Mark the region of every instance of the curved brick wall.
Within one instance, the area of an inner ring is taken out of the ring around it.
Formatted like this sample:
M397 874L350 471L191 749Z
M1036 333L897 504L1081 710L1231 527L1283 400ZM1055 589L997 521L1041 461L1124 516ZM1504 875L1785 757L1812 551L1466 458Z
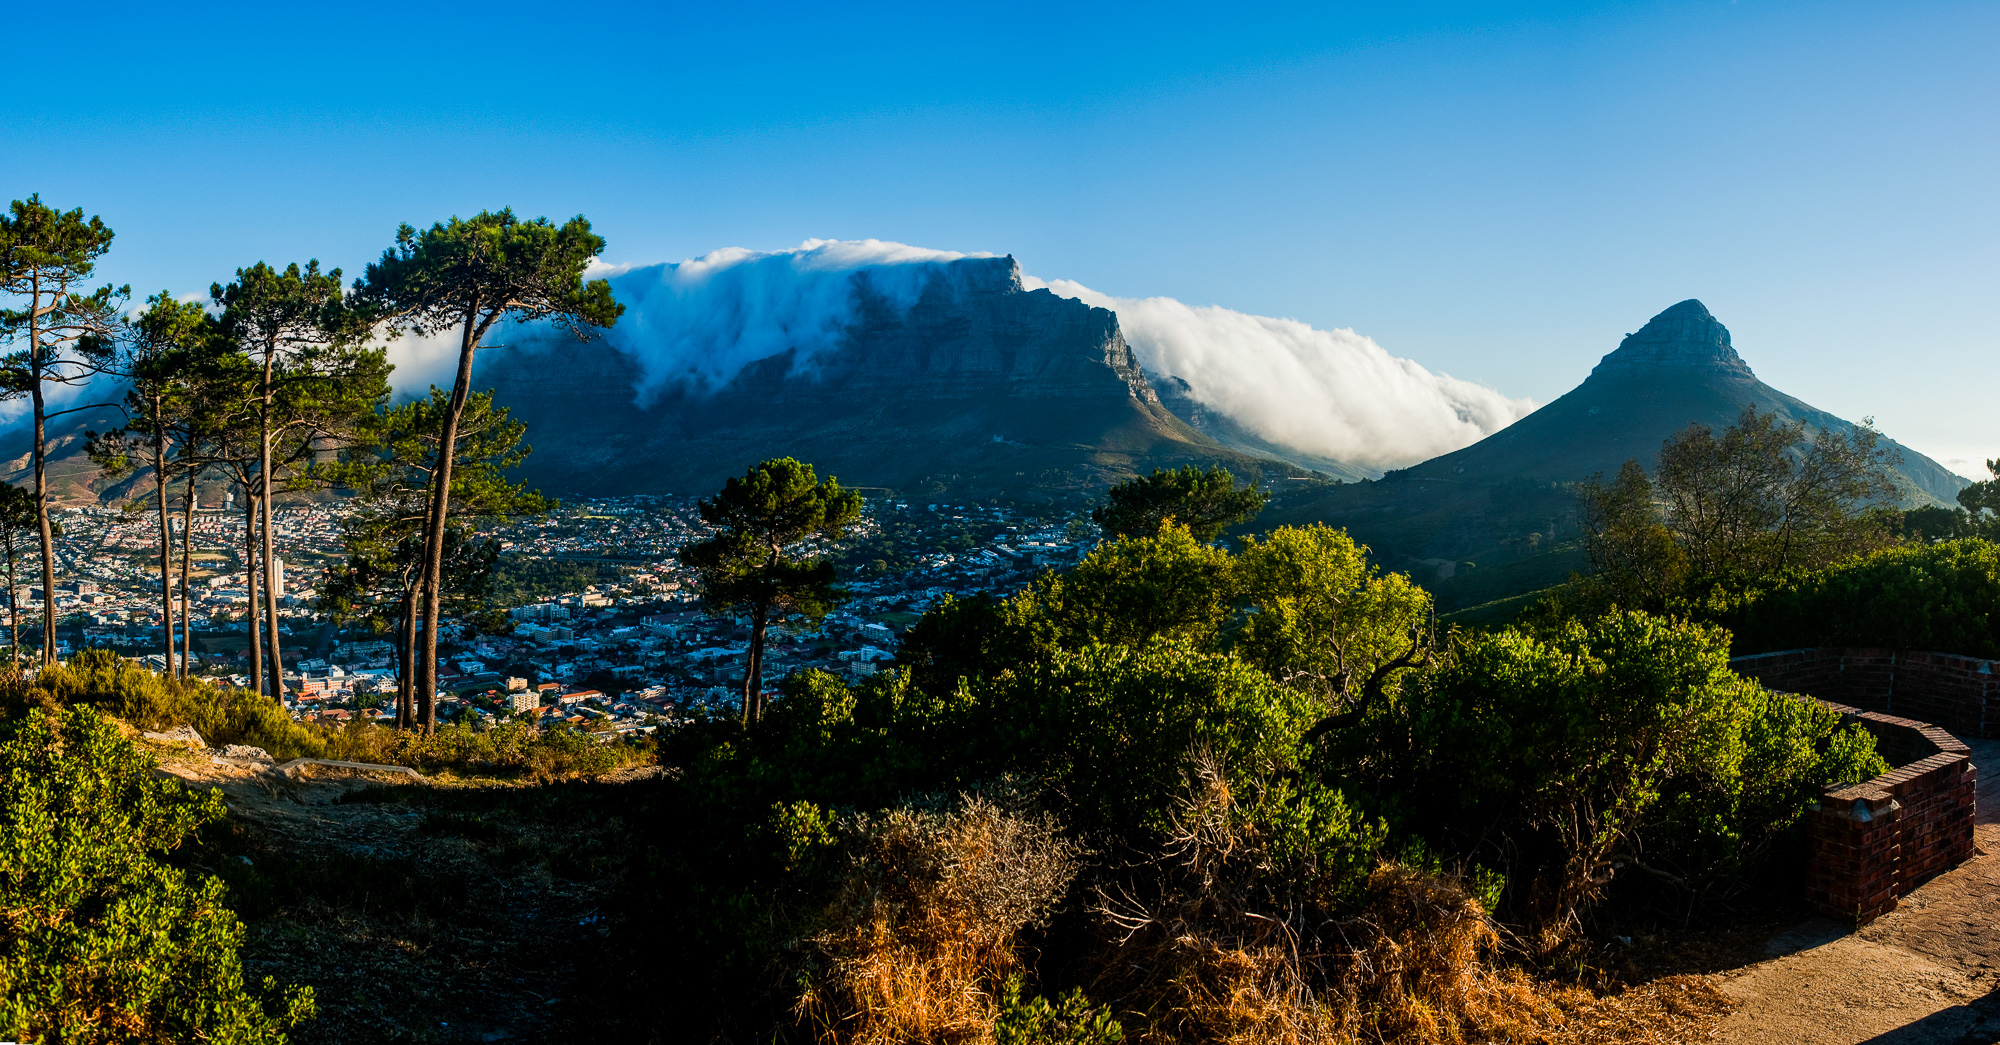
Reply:
M1730 666L1740 674L1759 680L1768 687L1935 724L1959 736L2000 740L2000 690L1991 660L1931 652L1865 648L1822 647L1733 658Z
M1822 648L1758 655L1731 660L1732 669L1771 688L1814 697L1870 731L1893 770L1865 783L1829 788L1806 816L1809 852L1806 898L1821 914L1865 923L1895 907L1900 896L1972 856L1977 771L1964 744L1953 732L1986 738L1999 723L1990 661L1944 654L1870 649Z

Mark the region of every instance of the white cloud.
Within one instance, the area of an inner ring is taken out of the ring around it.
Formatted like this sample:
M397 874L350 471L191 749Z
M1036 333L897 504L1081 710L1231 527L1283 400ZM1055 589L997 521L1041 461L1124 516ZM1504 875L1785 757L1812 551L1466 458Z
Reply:
M856 241L809 240L793 250L762 252L730 247L677 263L603 269L594 274L609 278L626 312L605 338L640 361L645 373L637 392L642 404L672 383L686 383L698 388L718 388L751 363L795 349L793 372L810 372L818 355L838 347L855 315L857 279L902 310L913 305L942 262L993 255L938 251L872 239Z
M1299 321L1246 314L1215 306L1190 306L1172 298L1117 299L1067 280L1044 282L1025 278L1023 283L1115 311L1126 339L1150 374L1176 376L1187 382L1194 399L1271 442L1337 460L1377 468L1401 467L1466 446L1514 422L1535 408L1531 401L1506 397L1491 388L1432 372L1411 360L1392 356L1372 340L1349 329L1319 330Z

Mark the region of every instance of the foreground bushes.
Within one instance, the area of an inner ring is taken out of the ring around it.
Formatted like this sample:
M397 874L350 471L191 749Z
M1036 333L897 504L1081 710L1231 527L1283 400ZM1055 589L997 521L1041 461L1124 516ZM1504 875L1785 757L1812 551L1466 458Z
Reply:
M146 731L190 726L212 745L243 744L263 748L275 758L326 757L325 732L295 721L277 701L244 690L215 686L202 679L182 679L155 672L104 650L90 650L40 672L33 680L0 679L0 695L16 706L33 705L55 708L88 705Z
M209 1041L223 1043L283 1042L285 1029L313 1015L311 989L246 988L238 952L243 928L224 904L223 886L215 878L194 878L160 860L199 828L226 815L218 792L191 792L177 781L155 779L150 762L92 709L81 707L59 712L38 708L0 727L0 1032L13 1040L75 1043Z
M1166 525L1157 536L1108 542L1076 569L1008 599L947 602L912 629L904 666L853 685L817 672L793 677L760 727L714 723L680 731L662 752L678 769L630 882L629 952L657 1001L650 1028L687 1038L792 1042L1111 1040L1190 1043L1637 1040L1721 1000L1693 980L1610 998L1533 975L1582 957L1605 916L1642 921L1669 910L1677 926L1705 902L1741 889L1785 844L1818 788L1878 771L1872 739L1810 703L1768 692L1728 671L1728 635L1719 629L1632 611L1490 635L1431 636L1425 595L1401 577L1379 574L1345 535L1322 527L1280 530L1232 555ZM1008 802L978 798L1007 780ZM973 794L946 804L909 795Z
M1869 735L1818 704L1768 691L1729 672L1726 631L1625 612L1587 624L1572 620L1540 636L1513 631L1463 637L1438 669L1414 677L1356 728L1342 733L1329 748L1329 771L1355 794L1374 796L1373 806L1436 849L1500 871L1507 879L1502 911L1549 949L1561 942L1619 873L1630 868L1685 895L1738 888L1827 783L1862 781L1886 770Z
M355 721L342 728L298 723L276 700L249 691L160 674L103 650L92 650L40 672L34 679L0 678L0 700L16 708L89 706L148 731L190 726L211 745L240 744L261 747L276 759L311 757L405 765L427 773L445 770L554 779L596 775L654 760L652 741L601 740L590 734L562 728L535 730L522 723L505 723L483 732L464 725L447 726L430 736Z

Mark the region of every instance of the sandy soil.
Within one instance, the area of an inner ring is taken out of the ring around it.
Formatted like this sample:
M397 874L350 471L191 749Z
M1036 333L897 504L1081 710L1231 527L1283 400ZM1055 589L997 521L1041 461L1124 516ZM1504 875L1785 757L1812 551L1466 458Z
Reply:
M1724 975L1722 990L1741 1006L1721 1023L1716 1039L1734 1045L1933 1045L1990 1045L2000 1041L2000 741L1971 742L1974 764L1980 767L1976 840L1980 855L1904 897L1897 909L1858 931L1827 919L1810 920L1772 939L1767 946L1770 959Z

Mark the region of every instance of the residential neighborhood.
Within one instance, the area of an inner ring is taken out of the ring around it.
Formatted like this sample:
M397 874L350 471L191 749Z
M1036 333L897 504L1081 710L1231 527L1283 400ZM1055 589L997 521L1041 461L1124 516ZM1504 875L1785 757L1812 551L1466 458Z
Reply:
M486 599L442 624L439 719L483 726L506 720L568 724L611 736L651 730L698 714L733 715L739 709L750 633L745 619L708 612L678 551L710 534L691 499L642 496L580 501L541 517L495 524L478 533L499 543L500 562ZM799 549L835 561L846 598L822 620L786 619L770 626L763 668L767 690L793 672L817 668L855 680L893 663L902 632L944 598L1017 591L1043 570L1072 564L1098 537L1087 520L1033 514L1014 505L948 504L874 499L839 543ZM286 505L272 515L282 582L278 600L288 708L301 720L393 719L399 660L394 621L331 613L322 595L329 572L343 568L341 524L346 505ZM157 514L98 507L61 509L55 608L62 618L60 652L101 646L163 667ZM191 614L195 670L227 684L248 686L246 615L252 593L243 574L243 512L228 499L192 512ZM26 628L37 626L43 601L32 547L18 552L13 595ZM171 519L177 545L182 520Z

